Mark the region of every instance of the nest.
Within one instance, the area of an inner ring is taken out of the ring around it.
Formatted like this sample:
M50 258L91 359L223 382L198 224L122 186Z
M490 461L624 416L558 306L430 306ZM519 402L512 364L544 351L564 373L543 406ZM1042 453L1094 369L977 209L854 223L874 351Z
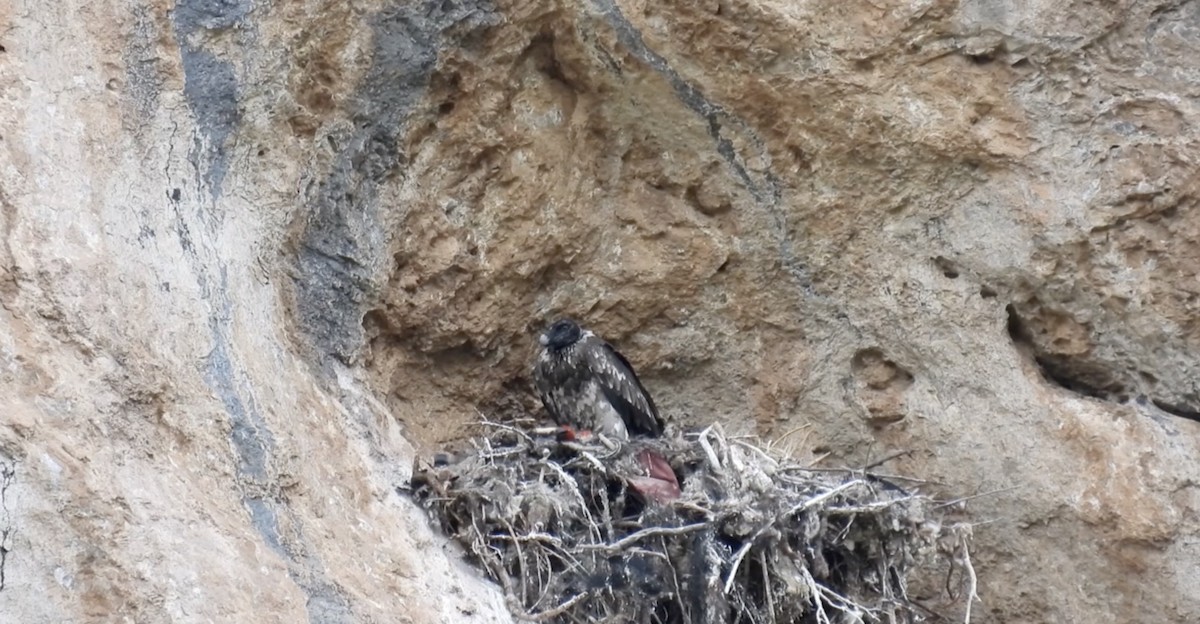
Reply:
M461 458L415 467L411 491L449 535L466 547L472 559L503 587L509 608L520 620L548 622L727 623L781 623L918 622L935 616L908 598L909 574L947 556L970 582L966 597L967 621L975 583L966 553L967 530L942 525L940 504L866 471L814 469L749 439L727 436L717 424L702 431L616 445L560 442L551 434L486 422L486 431ZM649 500L629 484L646 472L638 458L648 449L668 459L682 486L682 495L668 502Z

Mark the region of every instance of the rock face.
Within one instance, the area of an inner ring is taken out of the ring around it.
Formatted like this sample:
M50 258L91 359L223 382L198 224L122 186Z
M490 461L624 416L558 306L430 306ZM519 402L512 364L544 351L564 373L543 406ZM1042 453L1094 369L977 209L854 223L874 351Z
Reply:
M668 416L693 424L717 420L770 437L805 427L809 446L833 464L859 465L904 450L888 469L926 477L945 496L973 496L979 595L973 622L1200 622L1200 334L1198 120L1200 4L1184 2L1039 2L527 1L253 3L248 1L71 2L0 7L0 314L0 611L22 622L103 621L424 622L504 619L499 593L473 573L399 493L414 453L462 437L479 412L502 414L533 406L527 371L535 331L555 315L574 315L622 347Z

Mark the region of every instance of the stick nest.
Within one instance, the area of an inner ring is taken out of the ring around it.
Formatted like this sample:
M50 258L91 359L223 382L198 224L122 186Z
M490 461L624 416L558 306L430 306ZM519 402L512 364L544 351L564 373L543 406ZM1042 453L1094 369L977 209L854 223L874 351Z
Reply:
M619 447L558 442L553 436L486 422L486 431L462 457L434 467L418 462L410 491L486 572L503 586L510 610L521 620L557 622L718 623L781 623L918 622L936 616L908 599L909 574L931 565L965 563L968 532L959 525L943 528L937 503L865 471L813 469L748 439L726 436L718 424L695 434L669 433L661 439L631 441ZM646 474L636 455L647 447L668 458L683 488L681 497L664 504L645 500L629 487L629 478ZM974 586L966 594L968 616Z

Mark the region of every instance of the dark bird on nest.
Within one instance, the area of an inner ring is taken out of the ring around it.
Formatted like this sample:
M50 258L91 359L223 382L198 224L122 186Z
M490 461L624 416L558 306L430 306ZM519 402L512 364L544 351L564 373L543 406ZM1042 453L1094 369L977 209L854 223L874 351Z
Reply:
M541 348L534 370L535 384L543 404L557 424L578 430L598 433L617 441L627 440L631 434L655 437L662 435L663 422L651 397L638 378L629 362L607 342L570 320L563 319L552 324L540 337Z
M541 347L534 369L534 382L542 402L556 423L565 428L568 436L573 438L589 432L602 435L614 441L623 442L632 436L657 437L663 435L664 423L650 395L638 378L629 362L609 344L571 320L561 319L551 325L539 338ZM629 479L635 489L661 502L679 496L678 482L668 463L657 453L645 448L637 457L649 476Z

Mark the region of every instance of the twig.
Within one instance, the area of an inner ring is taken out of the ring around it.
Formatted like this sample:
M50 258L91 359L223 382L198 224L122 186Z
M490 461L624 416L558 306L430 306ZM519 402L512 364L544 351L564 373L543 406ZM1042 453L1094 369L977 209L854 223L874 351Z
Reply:
M603 531L601 534L598 528L596 531L600 540L606 542L613 539L613 529L612 514L609 501L608 496L600 496L601 504L601 508L603 523ZM593 526L595 524L593 519Z
M859 472L865 472L882 465L894 459L904 456L912 454L913 450L902 450L888 455L881 459L864 466Z
M533 622L542 622L550 620L566 612L582 601L589 597L590 593L586 591L575 596L555 607L548 610L537 613L530 613L521 608L513 608L517 605L509 604L510 609L518 619Z
M545 533L532 532L522 535L516 535L494 534L490 535L491 538L503 541L520 542L543 542L562 547L563 543L561 539L553 535Z
M1020 489L1021 486L1011 486L1009 487L988 491L943 502L932 507L932 509L940 509L946 507L955 505L959 503L975 499Z
M647 528L627 536L611 544L591 544L582 546L581 548L613 551L620 550L633 543L649 537L668 535L679 535L701 530L710 525L706 522L676 527L657 527Z
M489 460L493 460L516 455L522 455L526 453L527 449L516 447L509 447L509 448L498 450L492 450L489 448L486 452L482 452L481 456Z
M762 571L763 579L763 590L766 597L768 612L772 623L776 622L776 615L774 603L769 570L770 566L767 565L767 558L765 553L760 553L760 567Z
M855 485L864 483L860 480L853 480L822 494L797 504L786 512L774 517L750 536L737 551L733 560L722 591L727 594L731 591L736 573L743 559L758 538L781 518L812 507Z
M785 515L791 515L799 511L806 510L823 502L852 487L865 483L860 479L856 479L845 483L822 494L797 504L790 509Z
M672 582L675 594L676 601L682 600L683 590L680 584L677 570L675 565L668 565L667 568L670 572ZM660 536L659 544L662 551L667 553L667 542L665 537Z
M520 571L520 584L521 592L520 599L523 603L526 599L528 595L527 588L527 577L521 542L520 540L514 540L514 544L516 549L518 568ZM515 537L516 533L510 522L506 519L502 518L502 522L507 529L510 535Z
M708 439L708 437L714 427L711 425L699 433L698 442L709 460L714 473L718 475L723 475L724 469L716 453Z
M893 499L878 501L847 507L827 507L826 511L830 513L837 513L841 514L852 513L861 513L875 511L896 505L896 504L918 499L918 496L910 495Z
M970 624L971 617L972 603L979 598L977 594L977 577L970 558L969 549L964 538L960 544L962 552L962 562L966 572L968 580L968 587L963 624Z
M680 499L672 502L672 505L677 508L686 509L699 512L710 517L713 515L713 511L696 503L689 501Z
M901 481L918 484L931 484L942 485L942 482L931 481L926 479L922 479L900 475L886 473L868 472L863 475L886 482L895 481Z
M787 466L782 469L788 472L842 473L859 476L868 476L884 480L899 480L923 483L928 483L931 481L905 476L874 472L865 472L861 470L844 467L830 467L826 468L803 466Z
M489 427L514 433L532 443L533 441L532 437L522 430L518 428L508 425L488 420L484 420L477 424L479 424L485 427Z
M772 467L778 466L779 462L760 447L742 440L734 440L735 444L752 452L759 456L772 465Z
M815 609L815 613L818 624L830 624L830 619L825 611L820 589L818 584L812 576L807 567L801 567L801 575L802 579L808 587L811 600Z
M599 474L607 475L608 471L602 462L594 455L582 447L575 447L567 446L577 452L580 458L581 458L588 462Z
M807 422L806 424L790 429L768 443L771 448L782 443L787 438L800 431L811 428L812 424Z
M759 537L766 527L763 527L750 537L738 550L733 560L723 588L723 593L728 594L732 587L736 573L744 556L748 553L753 544L755 539ZM774 523L774 518L768 525Z
M569 489L576 499L579 504L582 511L590 517L590 513L586 501L578 488L576 481L556 462L545 460L540 460L539 464L549 469L556 474L562 484Z

